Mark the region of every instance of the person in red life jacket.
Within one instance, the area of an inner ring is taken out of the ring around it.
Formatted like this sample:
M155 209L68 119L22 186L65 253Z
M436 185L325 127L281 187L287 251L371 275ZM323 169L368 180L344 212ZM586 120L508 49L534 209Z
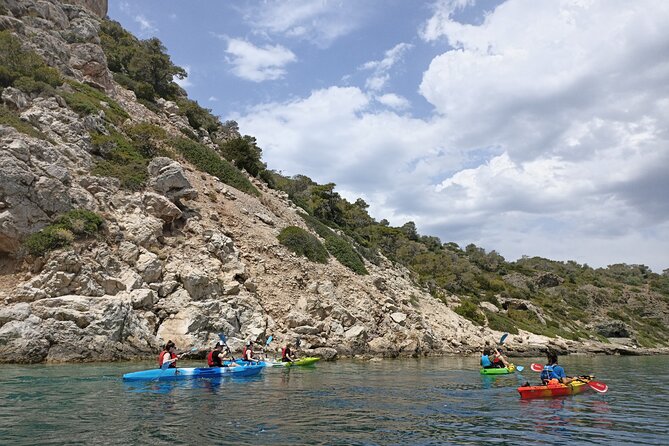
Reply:
M179 355L176 354L176 347L173 341L169 340L165 345L163 351L159 354L158 359L158 367L162 368L163 364L170 363L169 368L176 368L176 362L179 358Z
M224 361L230 360L227 354L223 351L224 343L218 342L214 347L213 351L209 352L207 356L207 363L209 367L229 367ZM235 366L238 365L234 362L230 362L230 366Z
M260 361L256 358L254 356L252 341L248 340L242 351L242 358L244 361L251 362L256 362Z
M509 363L508 362L500 352L497 348L494 348L494 354L492 359L493 367L496 368L501 368L508 367Z
M293 362L297 358L295 354L292 352L290 343L289 343L283 348L282 349L282 357L281 361L284 362Z

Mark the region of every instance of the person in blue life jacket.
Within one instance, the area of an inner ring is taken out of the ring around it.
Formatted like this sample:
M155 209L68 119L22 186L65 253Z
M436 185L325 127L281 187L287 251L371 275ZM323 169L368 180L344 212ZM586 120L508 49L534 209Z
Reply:
M481 359L481 365L484 369L489 368L501 368L508 367L509 364L497 348L485 347L482 354Z
M491 352L490 348L486 347L484 347L480 362L482 368L487 369L494 368L493 361L493 357L491 356Z
M563 367L558 364L558 356L555 351L549 350L547 353L547 363L542 371L540 376L543 384L546 385L567 384L575 380L567 376Z

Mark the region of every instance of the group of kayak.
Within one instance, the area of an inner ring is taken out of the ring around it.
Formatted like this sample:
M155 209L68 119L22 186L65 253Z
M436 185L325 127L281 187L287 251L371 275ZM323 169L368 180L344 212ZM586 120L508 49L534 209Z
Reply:
M248 341L242 350L242 358L235 358L228 347L224 336L220 335L221 339L207 355L207 367L178 367L176 362L189 352L177 355L175 343L169 340L157 358L159 368L124 374L123 380L163 380L189 378L221 377L225 376L236 377L244 377L256 375L261 372L263 368L270 367L309 366L320 360L320 357L308 357L298 358L291 348L291 344L287 344L281 349L281 361L261 359L254 354L252 341ZM271 335L266 344L271 342Z
M547 363L543 365L535 363L531 364L531 371L540 372L541 385L532 386L528 382L517 388L521 399L546 398L577 394L592 389L600 393L605 393L609 387L604 383L594 380L594 376L568 377L563 367L558 364L558 354L550 349L547 353ZM481 357L481 366L480 373L484 375L500 375L521 372L525 367L515 365L507 361L497 348L485 348Z

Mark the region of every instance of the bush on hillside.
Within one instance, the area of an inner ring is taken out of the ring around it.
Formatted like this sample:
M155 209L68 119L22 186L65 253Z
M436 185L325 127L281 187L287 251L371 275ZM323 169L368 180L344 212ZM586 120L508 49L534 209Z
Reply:
M35 95L44 92L53 92L54 88L62 84L63 79L58 70L48 66L44 60L34 51L22 48L20 41L7 30L0 31L0 88L12 86L19 89L28 94Z
M325 239L325 246L329 253L333 255L340 263L360 275L366 275L368 273L360 256L347 241L340 237L335 235L331 235Z
M285 246L293 252L299 255L304 256L313 262L322 263L327 263L328 253L319 240L313 235L301 228L294 226L289 226L282 230L278 237L281 244Z
M59 92L70 108L81 116L93 114L103 111L105 115L105 119L113 124L118 125L122 124L129 116L127 112L117 103L100 91L85 84L74 81L68 80L67 83L72 90L71 92L67 91Z
M470 300L462 300L460 305L453 310L458 314L478 325L483 325L485 322L485 317L478 308L476 304Z
M27 238L24 245L30 254L34 256L41 256L52 250L69 245L75 240L84 238L94 234L99 231L104 221L100 216L93 212L86 210L79 209L67 212L56 219L55 222Z
M177 138L172 141L172 146L191 163L201 170L215 176L225 183L242 191L254 195L259 195L259 192L243 174L215 151L203 145L191 140L184 138Z

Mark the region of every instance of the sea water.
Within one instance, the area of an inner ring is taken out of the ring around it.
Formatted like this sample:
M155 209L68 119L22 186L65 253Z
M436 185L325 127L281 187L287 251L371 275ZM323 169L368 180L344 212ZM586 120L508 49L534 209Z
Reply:
M551 399L521 400L515 388L527 381L537 383L538 375L529 369L530 362L542 362L542 358L514 359L526 368L523 373L493 377L479 375L476 358L449 357L368 361L357 360L321 361L313 367L269 368L254 378L199 379L187 381L126 383L121 374L154 367L153 363L72 364L66 365L2 365L0 383L0 444L13 445L55 444L62 445L189 445L212 444L249 445L338 445L553 444L560 445L591 444L669 445L669 357L603 357L568 356L559 359L569 375L593 374L610 387L605 395L590 390L580 395ZM183 365L201 366L194 361Z

